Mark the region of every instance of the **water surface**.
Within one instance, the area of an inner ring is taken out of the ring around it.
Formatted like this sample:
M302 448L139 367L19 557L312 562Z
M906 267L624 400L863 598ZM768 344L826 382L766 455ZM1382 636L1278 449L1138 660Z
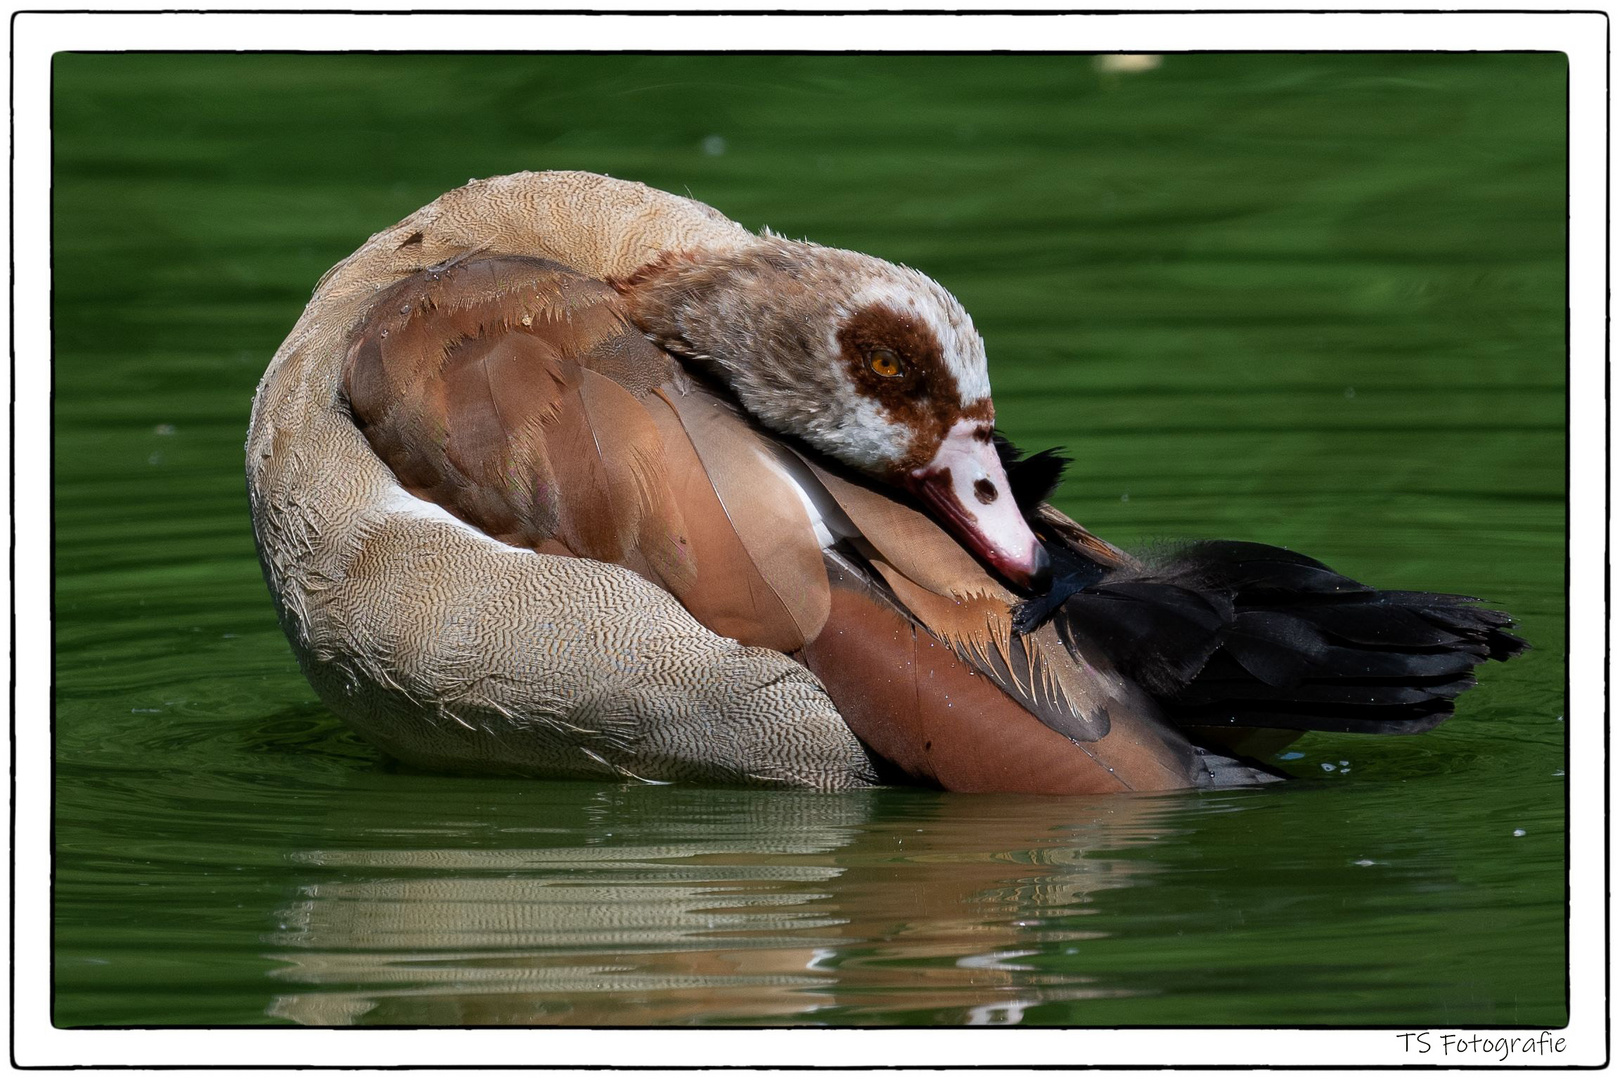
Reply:
M56 748L55 1019L58 1024L569 1024L1558 1025L1565 1019L1565 705L1564 59L1554 55L1196 55L1135 75L1100 73L1088 57L252 56L59 54L55 61L54 294ZM256 379L324 271L370 235L465 179L529 168L588 168L694 195L741 221L923 267L960 295L988 342L1001 425L1027 446L1064 445L1075 458L1059 507L1121 545L1205 534L1288 545L1380 586L1464 591L1514 611L1535 651L1487 672L1453 723L1404 740L1310 736L1283 765L1301 779L1253 791L1091 799L966 796L896 789L837 795L437 777L395 768L317 704L280 634L253 555L240 458Z

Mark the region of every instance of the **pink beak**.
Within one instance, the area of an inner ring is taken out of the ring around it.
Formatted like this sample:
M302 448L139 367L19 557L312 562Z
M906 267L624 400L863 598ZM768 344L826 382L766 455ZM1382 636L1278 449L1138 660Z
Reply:
M1011 494L1004 469L992 443L974 437L983 424L961 419L950 429L932 461L908 474L907 486L968 549L1019 588L1038 594L1048 590L1052 581L1050 556L1030 529Z

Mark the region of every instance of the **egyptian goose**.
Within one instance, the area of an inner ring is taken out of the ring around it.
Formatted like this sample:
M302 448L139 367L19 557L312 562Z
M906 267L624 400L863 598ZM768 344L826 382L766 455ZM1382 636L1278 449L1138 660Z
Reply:
M1150 567L1100 540L1045 503L1061 465L1050 453L1026 457L997 439L983 344L959 302L926 275L870 257L746 230L698 202L599 175L550 171L471 182L380 233L328 273L259 385L247 442L247 475L263 572L300 665L324 703L389 754L423 768L472 772L841 787L908 781L958 790L1093 793L1243 782L1268 775L1251 761L1305 731L1421 731L1444 719L1478 663L1521 651L1508 617L1458 597L1373 591L1299 555L1253 544L1198 544Z

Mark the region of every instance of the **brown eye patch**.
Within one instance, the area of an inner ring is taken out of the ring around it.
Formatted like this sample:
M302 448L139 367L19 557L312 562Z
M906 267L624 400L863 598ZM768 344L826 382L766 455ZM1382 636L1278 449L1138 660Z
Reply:
M856 392L877 402L888 419L909 429L912 441L899 467L907 469L925 465L953 423L965 418L984 421L987 428L991 416L988 398L971 409L961 407L959 386L944 359L943 347L931 328L922 320L881 304L865 308L846 318L836 337ZM890 362L898 366L891 374Z
M848 318L840 328L837 337L843 356L862 391L888 405L902 390L907 397L923 391L933 396L948 388L933 386L937 375L949 380L954 392L954 381L944 369L941 345L930 328L920 320L883 305L875 305L861 310Z

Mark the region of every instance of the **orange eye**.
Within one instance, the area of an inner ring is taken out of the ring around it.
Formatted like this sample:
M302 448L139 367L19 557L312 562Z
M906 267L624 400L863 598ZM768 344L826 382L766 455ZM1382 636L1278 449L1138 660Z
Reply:
M897 378L904 373L904 364L890 349L880 348L873 351L869 357L869 367L876 374L885 378Z

